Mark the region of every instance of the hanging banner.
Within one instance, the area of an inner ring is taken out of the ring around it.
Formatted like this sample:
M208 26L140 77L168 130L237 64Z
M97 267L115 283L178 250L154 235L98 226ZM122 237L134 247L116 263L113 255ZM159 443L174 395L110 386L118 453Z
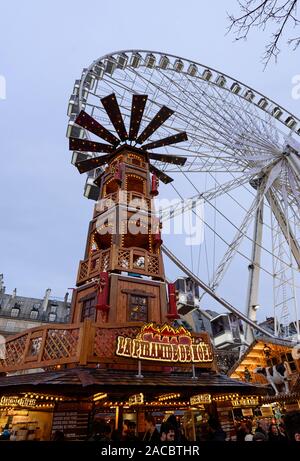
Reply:
M122 336L117 336L117 344L116 355L131 358L136 358L142 360L147 360L167 362L194 363L209 363L213 362L213 354L211 345L208 339L206 342L203 338L192 337L191 333L182 326L175 328L167 324L160 326L155 326L152 322L142 327L141 332L134 338Z

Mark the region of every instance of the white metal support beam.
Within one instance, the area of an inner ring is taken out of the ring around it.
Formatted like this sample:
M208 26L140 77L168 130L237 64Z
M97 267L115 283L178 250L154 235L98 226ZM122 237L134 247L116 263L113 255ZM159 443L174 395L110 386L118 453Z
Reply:
M300 247L296 238L289 224L285 219L285 215L274 193L270 188L266 194L266 197L268 201L274 215L288 244L290 245L292 254L300 270Z
M227 301L222 298L216 293L206 284L190 270L164 245L162 245L161 248L163 252L168 256L171 261L175 264L189 277L198 285L228 310L233 313L239 318L256 330L259 331L268 337L275 338L271 333L262 328L233 306Z
M255 214L253 237L251 263L248 267L249 273L246 307L247 317L254 322L256 321L256 316L258 305L259 280L260 272L261 253L263 229L263 199L261 199L262 190L260 186L257 186L257 203L259 204ZM248 325L246 325L245 334L245 339L247 343L251 343L254 339L253 329Z

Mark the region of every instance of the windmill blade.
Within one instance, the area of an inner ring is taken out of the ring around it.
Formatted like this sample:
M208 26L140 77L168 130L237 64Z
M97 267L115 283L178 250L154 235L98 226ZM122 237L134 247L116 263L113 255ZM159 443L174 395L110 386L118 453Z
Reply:
M161 139L147 144L142 146L142 149L152 149L177 143L188 140L187 133L185 132L180 132L180 133Z
M77 162L76 163L75 165L81 174L89 171L99 167L105 164L110 160L111 156L111 154L107 154L107 155L97 157Z
M111 153L115 151L115 149L113 146L106 144L83 139L73 138L69 138L69 149L74 151L91 152L96 152L100 153L104 152Z
M155 160L161 161L161 162L173 164L177 165L184 166L185 163L187 159L186 157L177 156L165 154L152 153L148 153L149 158Z
M131 116L130 123L129 136L129 140L133 141L137 137L140 126L141 121L143 116L144 110L148 96L146 95L133 95L132 99Z
M173 178L172 178L151 164L149 164L149 168L150 172L155 174L159 179L160 180L165 184L167 184L173 181Z
M128 136L120 110L116 97L117 96L113 93L101 99L102 104L115 129L119 136L122 141L126 141L128 138Z
M84 111L82 110L78 116L75 121L76 124L86 129L90 132L103 139L111 144L115 146L120 143L119 139L103 126L92 117Z
M143 131L137 139L136 142L140 144L144 142L154 132L175 112L164 105L150 122Z

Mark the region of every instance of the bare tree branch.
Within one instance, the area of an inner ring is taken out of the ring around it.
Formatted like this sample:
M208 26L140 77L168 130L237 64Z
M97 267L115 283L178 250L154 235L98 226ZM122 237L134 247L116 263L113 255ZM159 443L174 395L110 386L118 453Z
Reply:
M276 30L271 33L270 39L266 46L263 56L263 61L266 67L273 57L276 61L281 49L281 42L285 34L288 24L292 23L294 27L300 26L300 21L297 16L297 6L298 0L238 0L241 15L236 17L230 13L228 16L230 23L228 28L228 32L234 32L236 40L246 39L251 30L256 28L264 30L269 26L276 26ZM292 45L294 51L300 44L300 36L298 37L291 37L287 40L288 45Z

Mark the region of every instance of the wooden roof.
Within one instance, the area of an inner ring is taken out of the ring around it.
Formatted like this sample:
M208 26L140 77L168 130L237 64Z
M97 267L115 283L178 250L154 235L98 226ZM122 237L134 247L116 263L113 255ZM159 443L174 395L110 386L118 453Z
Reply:
M249 367L251 361L253 363L253 367L261 366L265 366L267 364L262 362L266 360L263 353L263 349L266 345L273 349L279 348L286 349L292 349L295 343L285 340L269 338L270 337L259 337L253 341L244 353L234 365L228 372L228 376L234 376L236 379L238 376L238 372L245 366Z
M197 379L192 379L192 373L151 373L143 372L143 378L138 378L134 372L130 371L120 371L91 368L77 367L68 369L10 376L0 377L0 394L27 391L31 390L36 392L38 387L40 391L49 391L59 393L89 395L95 392L103 391L116 396L116 397L143 391L152 394L159 392L181 391L186 393L187 395L199 392L207 392L215 394L220 394L237 392L241 394L266 394L263 387L239 381L232 379L227 376L213 372L200 373Z

